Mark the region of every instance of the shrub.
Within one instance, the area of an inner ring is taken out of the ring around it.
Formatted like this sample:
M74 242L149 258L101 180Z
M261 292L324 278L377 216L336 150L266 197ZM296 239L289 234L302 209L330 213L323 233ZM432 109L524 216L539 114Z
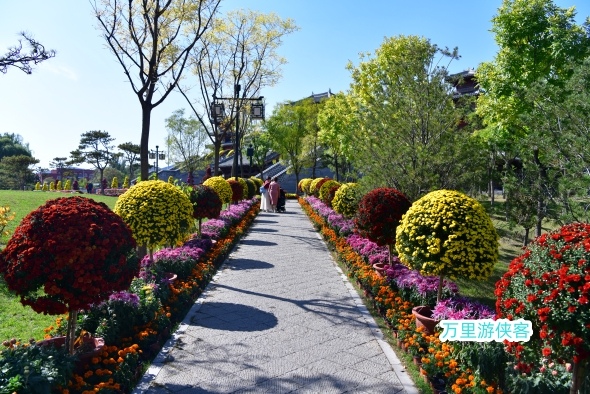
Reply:
M132 187L119 197L115 205L114 211L122 217L132 230L135 238L140 245L144 245L150 249L154 249L163 246L173 246L184 239L190 232L194 223L193 216L193 207L188 197L176 187L166 182L160 181L142 181Z
M48 185L46 184L48 183L44 183L42 187L43 192L44 191L48 191L50 189Z
M541 355L548 363L553 362L562 364L566 361L574 363L574 368L587 364L590 353L590 326L588 322L590 318L590 224L582 223L573 223L564 226L550 233L542 235L528 245L523 254L512 261L508 270L497 284L495 293L497 297L496 309L500 318L531 320L534 335L526 345L527 351L519 351L517 343L508 343L508 350L516 355L517 359L516 369L521 373L529 374L532 368L538 365Z
M246 181L247 189L247 199L251 199L255 196L257 191L260 188L256 186L255 182L251 179L244 179L245 183Z
M122 187L125 189L128 189L129 187L129 177L127 176L125 176Z
M352 218L358 210L358 206L359 202L362 197L360 186L356 183L345 183L337 190L332 201L332 206L335 211L349 218Z
M411 204L407 197L402 193L395 189L391 188L377 188L363 196L359 202L359 207L355 219L355 226L360 235L376 243L380 246L389 245L395 245L396 239L396 230L404 213L410 208Z
M238 181L241 185L243 189L242 195L242 199L246 199L248 195L248 186L245 179L244 179L240 177L239 176Z
M71 180L67 179L65 183L63 191L64 190L71 190L72 186L71 188Z
M200 220L206 218L212 219L218 217L222 208L222 202L217 193L210 187L203 185L197 185L195 186L186 188L188 191L189 198L193 206L193 217Z
M298 189L303 193L307 195L311 195L310 188L313 179L309 178L305 178L301 180L298 185Z
M232 191L232 195L231 200L233 202L237 202L243 199L244 194L244 190L242 185L240 182L233 179L230 179L228 182L230 186Z
M36 182L35 186L35 190L37 190L37 191L41 190L41 186L40 182Z
M110 188L111 187L113 189L117 189L119 186L118 179L115 175L112 180Z
M261 179L253 176L254 177L248 178L253 181L255 185L255 193L258 193L260 187L262 186L263 182Z
M168 181L166 181L170 184L174 184L174 178L171 174L168 178Z
M321 187L326 181L330 180L330 178L325 177L327 178L317 178L312 181L309 188L310 194L319 197L319 191Z
M62 190L63 190L62 183L62 181L60 180L56 182L56 184L55 189L59 191Z
M210 187L218 194L222 202L226 204L231 202L233 192L232 191L231 187L228 182L224 178L220 176L215 176L217 177L212 177L206 180L203 185Z
M331 206L330 201L330 192L333 187L338 187L342 184L334 180L330 179L325 182L324 181L319 189L318 196L326 205Z
M426 195L414 203L404 216L397 230L396 246L401 262L425 275L436 275L440 277L460 278L482 280L489 276L499 256L498 236L491 220L479 202L457 191L445 190L437 190Z
M10 213L11 210L9 206L5 206L5 207L0 206L0 236L4 235L7 236L9 235L9 232L4 230L8 223L15 218L15 213Z

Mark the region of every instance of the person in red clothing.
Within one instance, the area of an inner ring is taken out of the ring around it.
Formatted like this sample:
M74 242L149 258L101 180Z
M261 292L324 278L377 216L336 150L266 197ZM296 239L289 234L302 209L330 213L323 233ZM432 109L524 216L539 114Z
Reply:
M277 205L279 196L280 188L277 177L274 177L271 182L269 186L269 192L270 200L273 212L276 212Z

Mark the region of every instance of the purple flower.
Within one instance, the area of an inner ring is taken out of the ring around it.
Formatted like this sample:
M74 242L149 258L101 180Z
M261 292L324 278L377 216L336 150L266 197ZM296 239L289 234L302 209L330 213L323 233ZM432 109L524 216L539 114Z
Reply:
M121 291L113 293L109 297L109 302L120 302L134 307L138 307L140 300L138 295L134 293L131 293L127 291Z
M495 313L493 309L474 300L461 296L457 296L439 301L434 308L432 318L438 320L452 320L475 319L495 319Z

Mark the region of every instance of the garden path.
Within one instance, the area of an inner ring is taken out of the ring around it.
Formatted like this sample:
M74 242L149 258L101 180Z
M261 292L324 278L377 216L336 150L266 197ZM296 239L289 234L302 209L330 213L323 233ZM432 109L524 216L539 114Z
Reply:
M135 393L161 394L168 393L419 393L390 347L382 338L382 334L351 284L333 260L327 248L296 201L287 200L286 213L260 213L247 234L238 244L205 291L195 304L171 340L167 343L137 387Z

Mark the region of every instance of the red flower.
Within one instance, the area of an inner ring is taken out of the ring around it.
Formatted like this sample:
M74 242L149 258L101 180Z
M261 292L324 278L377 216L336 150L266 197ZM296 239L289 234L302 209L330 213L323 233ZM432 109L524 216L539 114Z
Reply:
M548 357L551 353L553 351L549 348L543 348L542 353L544 357Z

